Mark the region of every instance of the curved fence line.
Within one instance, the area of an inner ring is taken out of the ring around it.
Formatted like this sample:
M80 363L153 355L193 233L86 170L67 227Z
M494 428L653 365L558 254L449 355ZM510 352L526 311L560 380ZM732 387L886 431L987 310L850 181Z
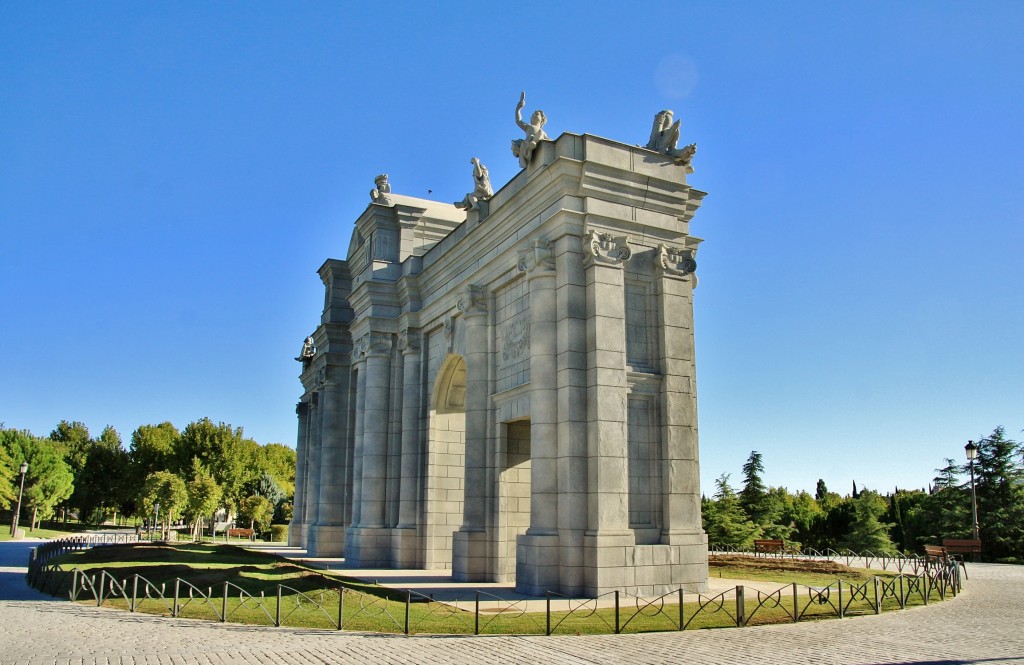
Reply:
M573 599L550 591L544 596L544 611L531 612L527 600L506 600L480 589L440 602L413 590L380 589L381 593L368 593L319 574L310 582L323 585L312 591L282 584L253 593L230 581L203 586L182 578L158 584L138 574L118 578L116 569L66 569L58 563L49 563L56 555L111 541L75 538L43 544L30 560L28 579L32 587L55 596L65 595L72 601L176 617L182 616L269 626L318 627L339 630L447 634L552 634L675 631L707 627L745 626L880 613L907 608L907 604L926 604L958 594L962 587L961 564L955 561L920 561L913 572L899 572L893 577L874 577L860 584L838 580L822 587L789 582L769 592L740 585L713 595L677 590L652 598L615 591L590 599Z

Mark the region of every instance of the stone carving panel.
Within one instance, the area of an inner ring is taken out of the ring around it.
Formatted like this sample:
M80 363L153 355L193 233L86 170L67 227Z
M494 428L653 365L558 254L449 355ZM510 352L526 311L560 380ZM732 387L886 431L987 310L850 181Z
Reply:
M697 267L693 250L669 247L663 244L659 244L656 255L655 268L662 275L678 277L684 277L694 273Z
M629 238L625 235L617 236L607 233L602 233L591 230L583 235L584 263L588 266L596 263L612 265L620 265L632 257L633 251L629 244Z

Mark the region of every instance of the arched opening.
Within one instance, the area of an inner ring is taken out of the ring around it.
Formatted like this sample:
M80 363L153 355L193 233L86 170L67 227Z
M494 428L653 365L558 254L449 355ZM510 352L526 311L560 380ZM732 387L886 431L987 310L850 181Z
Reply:
M461 355L448 355L442 363L433 387L429 416L429 435L427 451L425 533L425 551L424 564L426 568L450 569L452 564L452 538L463 522L465 451L465 421L466 363Z
M531 435L530 420L524 419L502 424L502 443L499 453L499 469L498 542L497 581L514 581L516 572L516 551L517 537L525 532L530 524L531 480Z

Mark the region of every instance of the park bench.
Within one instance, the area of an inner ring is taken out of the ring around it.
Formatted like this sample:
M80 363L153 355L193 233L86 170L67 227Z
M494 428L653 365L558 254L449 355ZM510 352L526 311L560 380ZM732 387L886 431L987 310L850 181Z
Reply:
M785 544L783 540L779 539L758 539L754 541L754 552L756 557L759 554L778 554L780 555L784 553L785 549Z
M946 547L937 545L930 545L926 544L924 547L926 565L941 564L945 564L948 560L948 553Z
M230 528L226 530L226 537L230 538L231 537L247 538L254 541L255 533L254 529L238 528Z
M945 538L942 545L948 554L966 554L977 555L981 553L981 541L970 539L955 539Z

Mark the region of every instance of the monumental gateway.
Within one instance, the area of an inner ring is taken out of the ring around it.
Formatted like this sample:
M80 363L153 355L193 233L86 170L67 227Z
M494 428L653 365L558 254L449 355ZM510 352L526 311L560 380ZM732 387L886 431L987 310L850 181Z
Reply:
M701 525L692 298L699 238L690 235L690 223L705 194L686 185L695 146L678 147L679 124L668 110L657 114L645 148L594 136L565 133L551 141L541 110L522 120L523 94L514 114L524 136L511 144L523 170L495 193L485 166L473 158L472 190L456 205L395 194L386 175L377 176L366 210L357 218L345 260L329 259L318 270L326 291L321 322L301 349L303 396L298 404L297 479L289 541L317 556L343 556L356 567L447 569L461 581L514 581L519 592L593 596L617 589L645 595L707 588L707 540Z

